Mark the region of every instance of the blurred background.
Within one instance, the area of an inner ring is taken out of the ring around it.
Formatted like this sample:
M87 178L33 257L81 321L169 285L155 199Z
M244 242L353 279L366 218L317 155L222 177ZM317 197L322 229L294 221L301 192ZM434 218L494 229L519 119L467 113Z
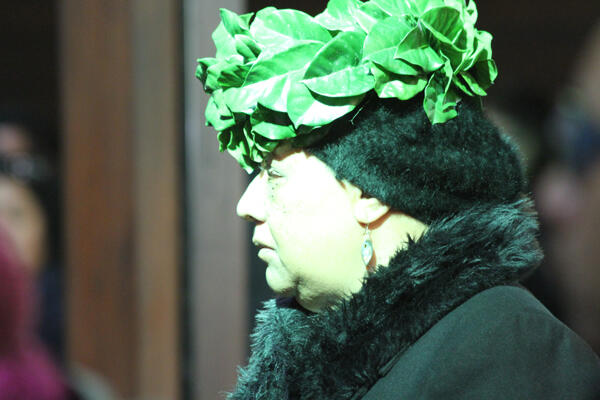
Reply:
M219 6L241 13L269 6L299 8L313 15L323 10L326 1L208 0L2 0L0 8L0 237L8 265L18 266L34 305L23 312L32 322L27 329L43 355L35 359L50 378L67 388L59 398L110 399L218 399L235 384L236 368L248 356L248 336L257 306L271 295L264 282L264 267L250 247L249 227L235 216L234 207L248 179L230 156L218 153L215 133L204 126L205 94L194 76L197 58L215 54L210 35L219 22ZM491 117L520 143L523 150L542 227L541 241L547 255L543 265L525 284L556 315L600 353L600 3L587 0L510 2L490 0L478 2L480 28L494 33L494 57L501 73L484 104ZM0 347L0 367L8 353Z

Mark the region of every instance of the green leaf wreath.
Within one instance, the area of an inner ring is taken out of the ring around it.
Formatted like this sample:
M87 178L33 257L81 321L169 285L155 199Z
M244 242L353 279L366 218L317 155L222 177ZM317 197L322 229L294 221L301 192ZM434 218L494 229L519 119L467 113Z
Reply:
M353 111L371 89L381 98L410 99L423 91L425 112L433 124L442 123L457 116L456 105L463 96L483 96L498 74L492 55L490 33L476 29L477 10L474 1L451 0L330 0L325 11L315 17L297 10L268 7L254 14L238 15L223 8L220 13L222 21L212 35L216 48L216 57L199 59L196 73L210 97L206 110L206 122L217 130L220 150L230 152L247 172L254 170L280 141L290 139L298 140L324 132L331 122Z

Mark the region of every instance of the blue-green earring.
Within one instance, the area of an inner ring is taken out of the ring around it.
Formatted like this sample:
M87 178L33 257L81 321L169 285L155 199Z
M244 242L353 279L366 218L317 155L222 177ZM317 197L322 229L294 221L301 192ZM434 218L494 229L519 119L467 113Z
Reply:
M361 253L362 259L366 269L370 272L372 271L369 266L373 257L373 247L372 240L370 234L369 225L367 224L363 238L363 241L361 249Z

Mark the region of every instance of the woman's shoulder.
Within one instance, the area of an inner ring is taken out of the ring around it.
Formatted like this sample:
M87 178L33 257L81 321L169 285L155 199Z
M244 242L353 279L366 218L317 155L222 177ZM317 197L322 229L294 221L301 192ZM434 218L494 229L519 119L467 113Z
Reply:
M458 307L439 321L407 350L386 376L381 379L366 395L364 399L408 398L431 399L435 398L454 399L484 398L488 399L527 398L560 399L564 398L593 399L600 395L600 361L587 344L565 325L553 316L533 295L523 288L514 286L499 286L481 292Z

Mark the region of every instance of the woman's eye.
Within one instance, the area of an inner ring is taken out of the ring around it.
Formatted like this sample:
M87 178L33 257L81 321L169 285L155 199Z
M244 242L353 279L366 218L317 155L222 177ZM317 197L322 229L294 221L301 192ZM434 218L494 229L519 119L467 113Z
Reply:
M268 168L266 171L269 178L279 178L283 176L278 172L275 170L271 168Z

